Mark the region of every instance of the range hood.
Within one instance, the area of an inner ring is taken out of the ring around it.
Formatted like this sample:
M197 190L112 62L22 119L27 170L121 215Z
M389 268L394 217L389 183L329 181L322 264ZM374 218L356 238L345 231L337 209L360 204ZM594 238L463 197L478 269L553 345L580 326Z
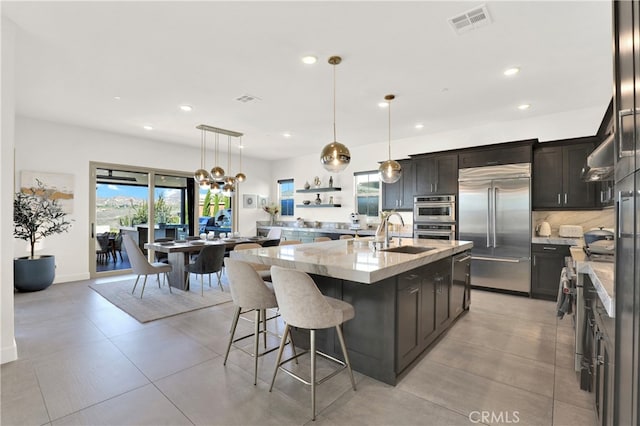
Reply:
M582 179L585 181L595 181L610 180L613 178L614 170L614 133L610 133L605 139L587 158L586 165L582 170Z

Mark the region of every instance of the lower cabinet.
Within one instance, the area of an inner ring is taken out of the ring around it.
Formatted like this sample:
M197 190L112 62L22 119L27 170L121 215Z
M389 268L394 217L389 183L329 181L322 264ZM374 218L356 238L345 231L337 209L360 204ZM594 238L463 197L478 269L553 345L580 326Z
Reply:
M570 256L569 245L541 244L532 244L532 270L531 297L552 300L557 300L560 276L562 269L565 265L565 257Z
M408 365L425 349L431 344L440 333L446 329L452 319L450 315L451 269L451 259L447 258L397 276L397 320L396 371L400 372Z

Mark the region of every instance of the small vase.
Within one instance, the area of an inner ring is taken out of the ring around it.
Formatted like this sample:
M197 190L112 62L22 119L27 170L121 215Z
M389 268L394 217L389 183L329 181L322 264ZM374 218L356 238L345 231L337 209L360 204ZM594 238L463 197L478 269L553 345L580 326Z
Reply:
M320 199L320 195L318 192L316 199L315 198L315 203L316 205L320 205L322 202L321 197Z
M306 190L310 189L310 185L308 181L306 183L305 181L304 188Z
M275 224L275 215L271 215L270 218L270 226L274 226Z

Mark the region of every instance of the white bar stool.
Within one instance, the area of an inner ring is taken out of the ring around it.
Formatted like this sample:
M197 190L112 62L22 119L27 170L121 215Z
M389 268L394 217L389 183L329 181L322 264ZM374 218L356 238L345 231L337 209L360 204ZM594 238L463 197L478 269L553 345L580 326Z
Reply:
M316 416L316 385L324 382L346 368L349 373L352 386L355 392L356 387L341 327L342 323L354 318L355 313L352 305L341 300L325 296L320 292L312 278L304 272L275 266L271 267L272 282L279 307L280 313L286 324L279 349L270 389L272 390L278 370L282 370L303 383L311 386L312 412L312 421ZM310 350L293 356L282 362L282 354L291 326L310 330ZM321 352L316 350L315 330L335 327L344 358L344 362ZM310 353L311 367L310 380L308 381L283 367L282 365L308 352ZM342 366L321 379L316 379L316 353Z

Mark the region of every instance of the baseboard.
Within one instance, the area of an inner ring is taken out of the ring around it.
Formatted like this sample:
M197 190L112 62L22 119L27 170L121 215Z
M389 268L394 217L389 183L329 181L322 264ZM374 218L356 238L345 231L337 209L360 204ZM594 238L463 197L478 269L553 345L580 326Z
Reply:
M12 345L8 347L3 348L0 352L0 364L3 364L9 362L14 361L18 359L17 351L17 347L15 339L14 338Z
M70 282L75 281L89 280L90 279L90 275L88 272L86 273L71 274L65 275L60 275L56 274L56 276L54 280L54 284Z

